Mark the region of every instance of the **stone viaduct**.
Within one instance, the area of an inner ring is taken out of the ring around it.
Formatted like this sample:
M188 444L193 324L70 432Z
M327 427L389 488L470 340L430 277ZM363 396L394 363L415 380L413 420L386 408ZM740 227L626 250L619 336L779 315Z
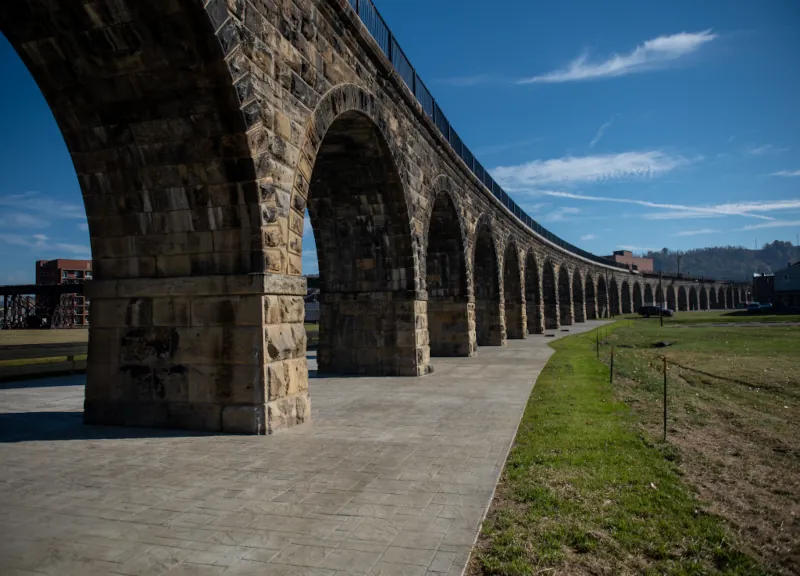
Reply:
M630 312L643 303L661 301L678 310L732 307L745 299L740 286L666 277L660 294L658 277L635 274L572 246L539 227L503 192L462 144L369 0L17 0L0 6L0 27L29 69L50 106L73 159L88 216L95 279L86 289L93 302L84 417L87 423L174 427L242 433L269 433L310 419L301 265L304 212L308 210L314 230L323 289L318 362L320 373L422 376L432 370L431 356L472 356L481 348L582 321Z

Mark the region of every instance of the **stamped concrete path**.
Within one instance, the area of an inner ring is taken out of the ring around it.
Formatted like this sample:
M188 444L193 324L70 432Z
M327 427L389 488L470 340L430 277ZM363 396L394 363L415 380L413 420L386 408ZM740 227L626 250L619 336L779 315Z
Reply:
M311 380L314 422L270 437L220 436L163 431L82 426L83 376L0 385L0 574L213 576L374 574L379 575L461 575L533 384L551 351L544 336L533 336L501 348L481 348L478 358L435 359L435 374L422 378L323 378ZM557 336L584 332L600 323L587 322Z

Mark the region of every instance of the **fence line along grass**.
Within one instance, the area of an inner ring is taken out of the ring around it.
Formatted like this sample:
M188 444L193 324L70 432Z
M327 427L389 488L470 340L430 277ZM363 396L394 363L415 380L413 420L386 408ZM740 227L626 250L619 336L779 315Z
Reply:
M616 400L608 376L608 366L596 358L594 332L553 342L554 354L539 377L530 398L470 566L472 574L530 575L539 573L640 574L763 574L757 562L740 548L725 521L707 512L690 488L683 483L670 451L647 439L636 424L627 405ZM613 333L616 327L600 329Z

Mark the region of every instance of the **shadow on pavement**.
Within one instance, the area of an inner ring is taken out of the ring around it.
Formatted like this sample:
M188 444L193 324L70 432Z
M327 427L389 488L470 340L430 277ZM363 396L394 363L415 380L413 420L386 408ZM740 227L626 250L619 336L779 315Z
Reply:
M0 443L9 443L35 441L80 440L121 439L134 439L180 437L210 436L215 434L182 430L105 426L83 425L83 412L55 412L26 412L0 413Z

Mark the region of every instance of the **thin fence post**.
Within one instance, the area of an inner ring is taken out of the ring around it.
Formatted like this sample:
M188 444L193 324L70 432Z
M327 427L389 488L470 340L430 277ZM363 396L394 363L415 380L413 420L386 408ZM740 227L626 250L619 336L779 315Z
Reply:
M663 439L665 443L667 439L667 358L665 355L663 358Z
M611 345L610 369L610 383L613 384L614 354L614 345Z
M598 360L599 358L599 331L600 330L596 331L596 353Z

